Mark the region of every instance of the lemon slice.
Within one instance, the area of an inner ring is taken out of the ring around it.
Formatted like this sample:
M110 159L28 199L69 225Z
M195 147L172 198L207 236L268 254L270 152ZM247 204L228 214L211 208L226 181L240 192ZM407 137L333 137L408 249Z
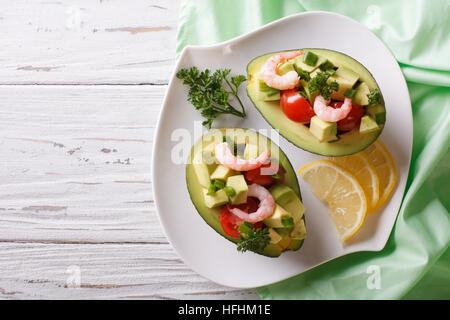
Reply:
M345 241L357 232L363 224L367 210L367 201L363 190L357 179L350 172L328 160L320 160L307 165L299 170L300 175L310 186L311 190L317 198L326 203L330 208L330 215L340 235L341 241Z
M397 175L394 163L392 158L390 154L384 145L378 140L377 141L364 150L363 152L369 159L371 164L375 170L379 178L379 185L380 193L379 200L377 206L373 209L377 210L383 206L389 198L397 182Z
M376 208L377 204L379 200L379 179L375 169L371 164L367 156L361 152L356 154L347 156L329 158L331 160L347 170L353 174L357 179L361 186L364 191L367 201L368 209L368 213L372 213Z

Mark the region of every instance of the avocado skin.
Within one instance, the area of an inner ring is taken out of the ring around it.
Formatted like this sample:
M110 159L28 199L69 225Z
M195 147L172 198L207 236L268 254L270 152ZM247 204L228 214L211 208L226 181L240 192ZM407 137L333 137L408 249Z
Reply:
M256 108L267 122L275 129L288 141L297 147L312 153L325 156L343 156L353 154L363 150L373 143L382 132L384 125L380 126L381 130L363 135L359 133L359 128L356 128L351 131L344 134L340 135L340 140L332 143L323 142L321 143L313 136L309 132L308 127L302 124L293 122L286 117L282 111L278 101L268 102L262 101L258 101L255 96L252 80L262 64L267 58L283 51L279 51L265 54L257 57L250 61L247 67L247 78L249 79L247 87L247 94L250 99ZM327 49L313 48L305 48L300 50L307 51L311 51L316 54L332 60L339 60L339 64L349 68L356 72L360 75L361 80L366 82L370 89L379 88L375 80L369 71L356 60L343 53ZM300 49L291 49L286 51L298 50Z
M233 243L237 243L239 239L233 238L226 235L221 227L219 218L221 209L217 208L207 208L204 204L200 183L199 185L192 163L188 163L186 166L186 185L192 202L197 211L206 223L222 236ZM294 190L295 193L301 201L301 194L296 174L288 158L280 148L268 138L256 132L257 136L261 136L268 140L270 144L271 154L274 155L278 153L273 151L277 147L279 156L278 160L285 170L285 183ZM275 258L280 256L282 252L278 249L279 247L270 243L265 249L262 255L272 258ZM191 149L190 155L190 159L193 159L195 146L200 144L202 138L200 138ZM252 131L252 130L237 128L221 128L213 130L220 130L225 135L226 129L236 129L248 131ZM291 251L295 251L301 248L303 244L303 240L298 244ZM209 133L207 132L202 137Z

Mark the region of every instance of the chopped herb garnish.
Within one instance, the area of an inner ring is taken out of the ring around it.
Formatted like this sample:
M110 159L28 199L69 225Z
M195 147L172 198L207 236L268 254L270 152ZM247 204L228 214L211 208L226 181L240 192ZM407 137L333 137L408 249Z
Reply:
M333 63L328 60L325 61L319 65L319 68L323 71L330 70L328 69L333 69L334 67Z
M251 229L246 234L241 233L240 237L240 241L237 246L237 251L244 252L248 250L260 253L264 251L265 247L269 244L270 240L269 232L267 228L262 228L258 229Z
M368 104L369 106L373 106L379 104L381 104L381 94L378 88L374 88L376 89L371 90L369 94L367 94L368 100L369 101Z
M293 227L294 225L294 221L292 217L283 217L282 216L281 221L284 227Z
M231 69L219 69L212 73L208 68L203 71L199 71L195 66L188 69L182 69L175 75L184 82L182 83L190 87L188 95L188 100L197 110L201 110L201 115L207 119L202 124L210 129L214 120L221 114L232 114L242 118L246 117L246 113L243 104L238 95L238 87L247 79L242 75L229 77ZM240 105L241 110L235 109L229 102L230 95L234 96ZM224 87L225 82L228 88Z
M348 89L344 92L344 96L348 98L353 99L356 94L356 90Z
M214 186L215 186L217 190L223 189L225 186L225 182L220 180L214 180Z
M208 189L207 195L214 195L216 193L217 189L214 183L211 182L211 183Z
M298 74L299 74L300 78L305 80L308 81L311 79L309 72L306 71L302 69L298 68L296 69Z
M278 172L273 175L271 177L275 179L280 179L280 175Z
M224 189L225 192L228 197L231 197L235 195L236 193L235 189L232 187L228 186L227 185Z
M308 89L311 95L312 94L318 92L325 100L329 100L331 96L332 91L338 91L339 89L339 84L335 81L330 82L332 83L328 83L328 78L331 76L325 72L318 72L315 77L311 79L308 83Z
M306 92L304 87L300 86L298 89L298 93L303 97L306 99L308 99L308 96Z

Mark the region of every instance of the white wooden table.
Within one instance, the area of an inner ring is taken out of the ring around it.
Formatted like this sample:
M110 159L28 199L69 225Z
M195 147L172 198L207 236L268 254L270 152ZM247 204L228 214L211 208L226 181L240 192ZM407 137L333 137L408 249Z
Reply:
M161 103L174 62L179 1L175 0L85 1L53 0L28 1L1 1L0 11L0 153L0 299L95 299L108 298L205 299L246 299L258 297L254 290L237 290L220 286L199 276L183 263L166 240L156 215L152 194L152 183L150 175L152 140Z

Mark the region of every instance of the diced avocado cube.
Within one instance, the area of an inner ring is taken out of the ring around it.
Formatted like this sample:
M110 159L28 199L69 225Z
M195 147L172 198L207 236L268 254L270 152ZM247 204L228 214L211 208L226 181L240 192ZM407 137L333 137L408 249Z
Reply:
M296 240L300 240L305 239L307 235L304 220L300 220L294 227L291 232L290 235L290 237Z
M283 250L284 250L290 247L292 240L290 237L283 237L282 240L277 243L277 245L281 247L282 249Z
M349 81L352 85L353 88L353 86L359 79L359 74L345 67L341 66L336 70L335 76L343 78Z
M306 210L305 206L303 204L300 199L296 196L296 197L287 203L283 205L283 208L291 214L294 220L294 224L297 224L302 218Z
M269 228L269 230L270 242L276 244L281 241L282 237L272 228Z
M294 67L294 65L292 61L288 61L281 63L278 67L278 73L279 75L283 75L291 71L296 71Z
M377 123L373 118L368 115L366 115L361 118L360 131L359 129L360 133L368 133L376 131L380 129Z
M331 95L331 98L337 100L344 100L345 98L345 92L352 89L354 83L353 83L345 78L335 75L328 78L327 82L330 83L335 80L339 85L339 87L338 91L333 91Z
M378 125L379 124L384 124L386 121L386 112L385 108L381 105L377 104L379 105L369 106L367 106L367 114L374 118Z
M333 143L339 141L341 139L339 135L335 135L337 136L330 137L327 141L329 143Z
M244 159L248 160L251 159L256 159L258 156L258 145L254 144L248 143L245 148L244 153Z
M308 82L302 79L301 78L300 82L304 89L309 101L312 106L313 104L315 99L318 94L318 92L315 92L311 94L308 87Z
M257 99L261 101L271 101L280 100L280 90L273 88L269 87L264 81L259 78L259 76L255 76L256 91Z
M223 180L223 181L227 180L227 178L233 175L237 174L237 172L222 165L218 165L214 172L211 174L210 179L211 180Z
M295 193L291 188L286 185L281 183L276 183L278 184L273 185L269 190L276 203L283 207L285 207L283 206L297 197Z
M247 199L248 187L243 175L233 175L235 176L230 176L227 180L226 186L233 188L235 192L235 195L231 196L229 201L233 204L239 204L246 203Z
M315 65L313 66L311 66L307 64L302 60L304 59L303 55L299 55L301 56L298 56L293 59L292 60L297 71L302 70L309 72L311 72L319 68L317 67L324 62L325 62L326 59L324 57L320 56L318 56L318 60L317 60Z
M364 105L368 105L368 99L367 94L371 93L370 92L370 90L368 86L363 82L356 88L356 93L354 99L353 98L353 103L358 104L364 106Z
M194 157L192 164L197 177L198 181L201 186L205 188L209 188L210 184L211 184L209 174L209 169L207 165L202 160L202 156L200 152Z
M269 227L276 228L283 228L284 226L282 222L282 218L292 217L292 215L280 206L281 205L276 204L273 214L264 220L263 221L264 224Z
M203 189L205 204L208 208L212 208L223 205L229 202L228 197L223 189L221 189L217 191L212 195L207 195L208 191L207 189Z
M322 120L317 116L315 116L311 118L310 126L310 130L311 134L317 138L320 142L326 141L330 138L336 136L337 132L337 126L336 122L327 122Z
M290 235L290 231L291 233L292 228L288 228L282 227L284 228L276 228L275 230L280 236L285 237L289 237Z
M304 54L303 62L307 65L312 66L316 66L318 60L318 56L312 52L308 51Z

